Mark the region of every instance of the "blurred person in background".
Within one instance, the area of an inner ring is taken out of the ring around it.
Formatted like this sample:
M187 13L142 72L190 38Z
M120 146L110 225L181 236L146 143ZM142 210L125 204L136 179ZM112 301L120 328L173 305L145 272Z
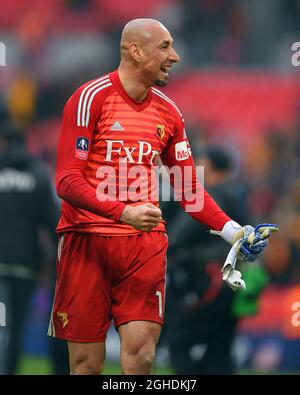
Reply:
M2 226L0 232L0 301L6 304L7 324L1 331L2 354L0 372L6 374L17 374L18 366L22 349L22 339L29 306L34 291L37 285L38 277L41 270L42 252L41 248L40 231L45 230L56 244L55 228L58 220L58 204L53 192L50 176L44 164L39 160L30 156L25 147L24 129L15 123L6 121L1 124L0 129L0 201ZM59 359L54 363L54 371L62 373L68 373L67 350L60 352L61 344L54 344L49 346L52 355L59 355Z
M235 368L232 353L232 347L236 332L237 319L233 311L234 302L236 295L222 280L220 270L224 263L228 250L221 240L212 240L208 232L187 216L177 210L177 214L169 226L172 230L169 237L168 272L167 318L165 331L163 339L169 346L171 365L177 374L234 374ZM246 199L247 192L244 186L233 177L233 161L232 156L226 149L216 146L208 146L195 157L195 163L204 166L204 177L205 187L218 203L232 217L243 223L248 223ZM250 285L249 278L245 276L247 287L247 291L237 291L245 296Z

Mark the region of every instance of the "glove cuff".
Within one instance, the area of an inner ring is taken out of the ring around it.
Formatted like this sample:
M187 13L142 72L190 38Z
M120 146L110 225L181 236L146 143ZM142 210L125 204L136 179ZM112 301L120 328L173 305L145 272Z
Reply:
M220 235L224 240L233 245L239 238L243 236L243 229L241 225L240 225L236 222L232 220L227 222L226 222L220 234ZM240 230L241 230L241 232L237 232Z

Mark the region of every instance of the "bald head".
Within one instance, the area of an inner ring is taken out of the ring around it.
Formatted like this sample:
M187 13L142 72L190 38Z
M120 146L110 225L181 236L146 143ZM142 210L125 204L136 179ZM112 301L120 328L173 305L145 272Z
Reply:
M149 87L157 85L162 87L167 84L169 76L169 71L173 64L179 61L179 57L173 47L173 39L169 31L163 24L156 20L152 19L136 19L127 23L123 30L121 38L121 60L119 68L119 75L124 86L125 84L129 92L128 85L131 85L133 92L132 97L143 97L146 91ZM143 95L136 94L136 86L140 86Z
M139 45L143 48L149 42L163 32L169 33L167 29L163 24L156 20L143 18L141 19L135 19L128 22L125 26L122 33L121 38L121 59L127 58L130 45L134 44Z

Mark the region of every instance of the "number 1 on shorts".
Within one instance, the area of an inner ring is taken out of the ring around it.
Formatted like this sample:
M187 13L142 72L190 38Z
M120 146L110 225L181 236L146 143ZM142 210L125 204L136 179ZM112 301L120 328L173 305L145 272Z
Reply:
M162 295L161 291L156 291L156 296L158 296L159 310L159 316L162 317Z

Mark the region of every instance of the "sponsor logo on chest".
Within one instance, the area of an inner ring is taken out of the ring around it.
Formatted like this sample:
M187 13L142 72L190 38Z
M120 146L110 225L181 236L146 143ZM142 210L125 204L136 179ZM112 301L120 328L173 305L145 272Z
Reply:
M153 149L152 145L148 142L144 141L138 141L135 147L129 147L124 145L124 140L106 140L106 158L103 160L106 162L111 162L115 161L116 154L121 158L121 162L135 163L139 164L148 163L152 165L155 157L161 153L157 150Z

